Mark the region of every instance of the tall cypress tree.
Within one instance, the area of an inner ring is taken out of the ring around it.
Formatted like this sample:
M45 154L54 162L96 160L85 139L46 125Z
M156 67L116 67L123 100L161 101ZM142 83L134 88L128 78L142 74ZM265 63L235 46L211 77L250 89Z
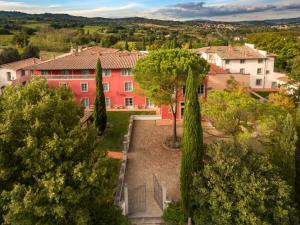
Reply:
M197 172L202 168L203 160L203 135L201 123L200 107L197 94L197 86L200 84L196 80L190 67L186 85L185 101L184 124L183 142L182 153L181 166L180 177L180 181L181 197L184 211L188 217L192 217L193 210L192 207L191 191L193 179L193 175Z
M106 128L107 120L106 110L105 97L103 90L102 77L102 70L100 61L98 58L96 69L96 95L94 103L94 118L95 126L97 127L99 134L102 134Z
M127 40L125 42L124 49L128 51L129 50L129 46Z
M300 208L300 104L299 104L296 117L296 123L297 139L295 157L295 171L296 169L295 183L296 199L298 203L298 207Z

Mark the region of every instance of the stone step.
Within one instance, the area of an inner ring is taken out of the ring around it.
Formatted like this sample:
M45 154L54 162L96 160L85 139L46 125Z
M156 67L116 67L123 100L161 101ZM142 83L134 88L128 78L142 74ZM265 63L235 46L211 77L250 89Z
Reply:
M164 222L162 218L160 217L129 217L129 221L130 221L132 225L160 225L164 224Z

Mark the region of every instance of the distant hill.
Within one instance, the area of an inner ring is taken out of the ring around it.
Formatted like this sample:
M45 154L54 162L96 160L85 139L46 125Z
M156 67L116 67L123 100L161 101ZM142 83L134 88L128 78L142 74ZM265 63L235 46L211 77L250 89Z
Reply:
M19 19L30 20L34 20L52 22L63 22L61 21L88 24L94 24L125 23L149 23L163 25L172 25L188 23L190 24L205 23L216 23L220 22L225 23L245 23L266 25L279 24L289 24L300 23L300 17L294 18L289 18L266 20L249 21L231 22L216 21L197 19L199 20L191 20L182 22L182 21L161 20L155 19L150 19L139 17L117 18L111 19L113 18L94 17L92 18L80 16L74 16L67 14L54 14L50 13L36 14L30 14L14 11L0 11L0 20Z

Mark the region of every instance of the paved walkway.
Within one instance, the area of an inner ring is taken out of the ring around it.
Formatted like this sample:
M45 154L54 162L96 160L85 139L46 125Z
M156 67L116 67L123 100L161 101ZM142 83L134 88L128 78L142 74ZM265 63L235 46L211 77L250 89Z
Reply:
M131 144L128 155L128 165L125 178L125 182L128 186L129 190L130 189L146 183L147 188L147 210L142 213L138 213L128 216L131 217L159 217L162 215L162 211L155 202L153 196L153 174L155 173L161 183L164 183L167 189L167 199L172 200L179 200L180 196L179 181L181 151L173 151L167 150L162 147L163 138L172 134L172 126L156 126L154 121L135 121L134 124ZM204 132L204 139L207 143L216 138L205 133ZM182 125L177 128L178 136L182 136ZM204 124L204 130L210 130L205 123Z

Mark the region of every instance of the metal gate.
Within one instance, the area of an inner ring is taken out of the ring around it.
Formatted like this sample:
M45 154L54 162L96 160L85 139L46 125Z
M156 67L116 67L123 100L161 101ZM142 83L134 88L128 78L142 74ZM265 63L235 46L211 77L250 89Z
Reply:
M142 212L146 211L146 184L144 184L132 189L129 189L128 192L128 213L131 213Z
M164 203L163 197L164 199L163 192L163 188L161 184L159 182L155 174L153 174L153 178L154 194L154 199L158 205L161 209L162 211L164 207L164 205L163 207Z

